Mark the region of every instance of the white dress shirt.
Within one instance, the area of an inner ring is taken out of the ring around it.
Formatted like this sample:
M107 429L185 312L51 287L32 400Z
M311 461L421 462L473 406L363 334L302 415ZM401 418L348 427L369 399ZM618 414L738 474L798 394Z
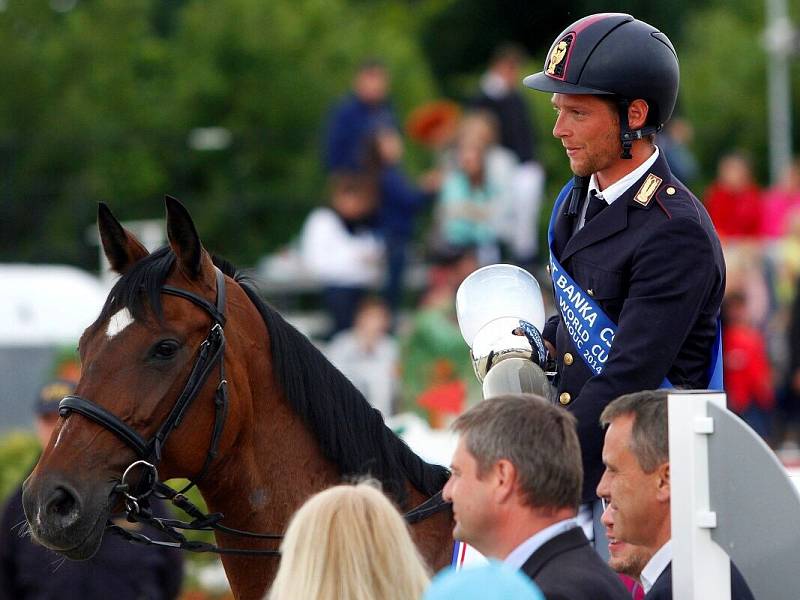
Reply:
M600 191L595 173L591 175L588 187L589 195L593 190L597 196L606 201L609 206L621 196L637 181L648 171L657 160L660 152L657 146L655 150L647 160L634 170L612 184L608 186L605 190ZM589 202L584 202L580 215L579 229L583 227L585 220L585 212Z
M651 558L642 571L640 575L640 580L645 593L649 593L654 584L659 577L670 563L672 559L672 555L671 540L668 540Z

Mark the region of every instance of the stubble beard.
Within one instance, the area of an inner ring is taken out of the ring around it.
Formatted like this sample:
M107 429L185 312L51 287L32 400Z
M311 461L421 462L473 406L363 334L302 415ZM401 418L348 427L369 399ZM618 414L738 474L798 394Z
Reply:
M579 162L570 159L570 168L574 175L581 177L589 177L593 174L601 171L612 165L622 155L622 145L617 132L608 132L602 145L604 150L587 155L584 159Z
M608 561L609 566L616 572L638 580L643 569L649 560L644 551L640 549L629 549L629 551L621 556L611 556Z

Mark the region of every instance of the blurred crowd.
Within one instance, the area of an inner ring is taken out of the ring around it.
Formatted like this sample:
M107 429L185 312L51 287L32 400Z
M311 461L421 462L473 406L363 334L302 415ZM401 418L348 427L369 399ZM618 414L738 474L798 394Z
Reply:
M308 216L300 236L300 254L304 268L322 287L322 301L332 327L320 342L333 360L384 414L410 409L425 412L435 426L480 398L455 318L453 296L463 278L477 267L501 261L518 264L543 280L545 245L539 234L548 220L544 170L538 158L533 119L549 117L533 114L518 89L525 56L520 48L509 45L497 48L471 99L463 104L437 99L415 109L401 126L391 101L391 74L380 60L365 61L355 73L351 92L333 106L324 130L323 163L328 174L327 201ZM726 388L730 406L775 447L797 448L798 395L800 391L800 306L795 301L797 276L800 271L800 162L789 164L777 185L764 189L758 185L746 152L733 151L719 160L717 176L702 196L724 245L728 271L727 298L723 315ZM674 118L656 140L678 178L696 188L701 170L691 148L693 127L683 118ZM404 146L407 139L428 149L434 160L417 179L410 176L404 164ZM428 265L423 293L410 295L406 283L411 259Z
M726 298L723 307L723 342L726 390L729 406L775 447L791 450L797 449L797 408L800 389L800 306L797 301L797 284L800 271L800 163L794 162L786 167L780 181L766 189L759 186L754 175L750 158L745 152L734 151L719 159L716 177L706 191L703 199L723 243L727 266Z
M465 276L480 266L505 261L534 270L541 264L539 230L545 177L538 158L532 116L518 88L525 56L520 48L508 44L497 49L472 98L463 106L447 100L432 101L415 110L401 126L390 99L391 76L385 65L375 59L363 62L355 74L351 92L332 108L324 133L323 162L328 175L327 202L309 214L299 238L303 268L322 286L322 303L332 324L324 340L328 355L386 416L401 408L424 410L436 425L480 398L453 312L455 292ZM404 165L404 145L407 137L427 149L433 162L419 178L410 177ZM405 284L412 251L429 266L422 298L409 298ZM424 214L424 227L418 222Z

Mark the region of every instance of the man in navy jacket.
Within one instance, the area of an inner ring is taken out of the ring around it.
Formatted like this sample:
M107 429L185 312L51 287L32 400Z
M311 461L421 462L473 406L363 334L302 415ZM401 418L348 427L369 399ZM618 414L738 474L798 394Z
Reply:
M346 96L333 110L325 133L324 166L328 172L343 171L357 171L363 167L366 140L369 134L381 125L396 127L396 120L388 100L390 77L385 65L381 62L375 59L362 62L355 76L352 93Z
M725 286L725 265L718 237L702 204L672 173L654 138L672 114L678 90L679 70L675 50L665 34L626 14L607 13L588 16L571 25L557 37L545 61L544 70L525 79L526 86L551 93L556 116L553 134L563 143L574 177L559 196L550 222L550 268L559 314L548 322L542 334L558 364L558 402L577 417L584 467L582 523L594 516L596 537L603 535L598 520L601 510L594 491L603 471L601 456L603 435L597 417L611 400L625 393L671 385L692 388L709 388L714 361L719 310ZM600 540L595 547L604 552L605 544Z

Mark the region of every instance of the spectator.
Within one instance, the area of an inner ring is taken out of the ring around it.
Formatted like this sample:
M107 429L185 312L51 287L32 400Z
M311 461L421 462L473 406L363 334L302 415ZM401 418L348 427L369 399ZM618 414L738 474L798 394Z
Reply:
M539 397L531 395L509 395L490 398L480 403L456 419L452 428L460 434L452 462L452 474L443 491L443 498L452 501L455 521L454 538L467 542L487 557L500 559L532 578L548 599L581 600L628 599L629 595L622 583L592 548L575 518L581 497L582 475L581 458L574 417Z
M267 600L292 600L303 599L326 600L418 600L429 583L427 571L401 515L384 495L369 482L355 485L340 485L321 492L310 498L292 518L281 546L282 557L278 572Z
M0 520L0 600L82 600L100 598L112 598L116 600L170 600L178 597L182 582L182 558L179 550L156 547L135 546L117 536L108 535L104 537L97 553L87 561L69 561L37 543L28 535L23 535L26 519L22 505L22 489L20 485L7 501ZM58 404L64 396L73 393L75 386L74 381L58 380L46 385L41 389L36 406L36 433L42 448L48 444L59 419ZM133 527L120 517L115 523L123 527ZM155 505L156 511L164 509Z
M639 581L642 570L650 558L648 551L644 548L616 539L614 529L614 514L611 510L604 514L604 520L607 538L614 541L609 543L609 556L608 563L611 568L618 573L626 586L631 592L632 600L644 600L644 591Z
M385 242L387 263L387 277L385 296L394 315L399 308L402 298L405 268L407 260L408 246L414 232L416 214L429 202L439 183L437 174L429 174L423 181L422 187L418 187L408 179L401 167L401 161L404 151L402 138L397 130L391 127L384 126L378 128L369 136L366 146L365 170L377 180L379 203L377 216L378 230Z
M786 385L786 394L781 400L779 407L783 431L781 437L786 444L791 438L796 446L800 434L800 289L795 294L790 317L788 336L788 348L789 360ZM800 278L794 282L796 287L800 287Z
M788 233L792 216L800 213L800 161L796 160L786 166L779 182L764 193L764 198L760 232L765 238L774 239L780 238Z
M333 110L328 125L325 137L324 164L328 172L357 170L361 167L366 139L369 133L381 125L398 126L388 99L390 77L385 65L380 60L368 59L360 65L355 76L352 93L345 97Z
M485 112L468 114L462 121L451 165L445 171L437 209L441 241L452 246L476 246L480 264L492 264L499 259L498 241L502 233L506 230L513 199L509 185L515 166L514 155L496 144L496 122L492 116Z
M706 193L705 204L721 240L726 241L733 241L750 238L756 238L762 230L762 216L761 193L753 177L750 159L744 153L734 152L723 156L719 163L717 179L713 182Z
M693 138L694 132L692 126L685 118L673 117L666 125L662 135L657 136L658 146L665 156L672 172L682 183L689 185L693 184L697 178L699 171L699 165L689 146Z
M397 389L397 372L398 350L397 343L389 333L391 325L391 315L386 304L380 299L368 297L361 302L355 316L354 325L351 329L339 332L331 341L326 352L328 357L354 384L364 395L370 403L382 413L385 418L393 414L393 402Z
M330 176L331 207L321 207L314 210L307 219L301 234L301 256L306 269L323 284L323 299L328 312L333 321L331 336L352 326L355 312L359 303L369 290L380 285L383 275L383 246L374 231L375 193L374 183L367 176L344 172Z
M603 458L606 468L596 493L608 503L602 517L608 537L610 554L618 559L610 561L619 567L620 551L624 551L623 543L637 546L637 564L625 569L629 574L636 575L635 571L640 569L638 576L645 593L646 600L672 600L671 562L672 558L671 535L669 446L667 412L667 390L637 392L622 396L610 403L601 414L600 423L607 428L603 450ZM754 600L750 590L735 566L731 564L731 600Z
M518 571L494 560L485 565L471 567L458 571L451 569L447 569L439 573L432 581L422 600L545 600L544 596L532 581Z
M487 110L495 116L499 124L499 144L513 153L517 162L510 185L513 198L513 216L504 232L514 261L522 265L529 265L534 262L538 253L538 227L544 183L544 172L537 158L536 138L529 114L529 109L523 97L518 90L520 83L520 71L526 57L523 48L513 44L504 44L496 50L487 71L480 80L480 90L472 103L475 108Z
M728 406L734 412L740 416L764 439L768 439L771 433L771 422L775 399L770 366L763 336L760 331L750 325L747 314L747 302L743 293L733 290L726 295L723 304L723 325L724 377Z
M481 400L481 390L476 378L457 322L455 308L455 297L458 285L479 266L473 249L442 246L434 254L429 274L430 285L413 317L409 330L403 335L401 346L402 382L403 398L408 408L425 408L432 427L444 427L450 417L461 413L466 405L470 405Z

